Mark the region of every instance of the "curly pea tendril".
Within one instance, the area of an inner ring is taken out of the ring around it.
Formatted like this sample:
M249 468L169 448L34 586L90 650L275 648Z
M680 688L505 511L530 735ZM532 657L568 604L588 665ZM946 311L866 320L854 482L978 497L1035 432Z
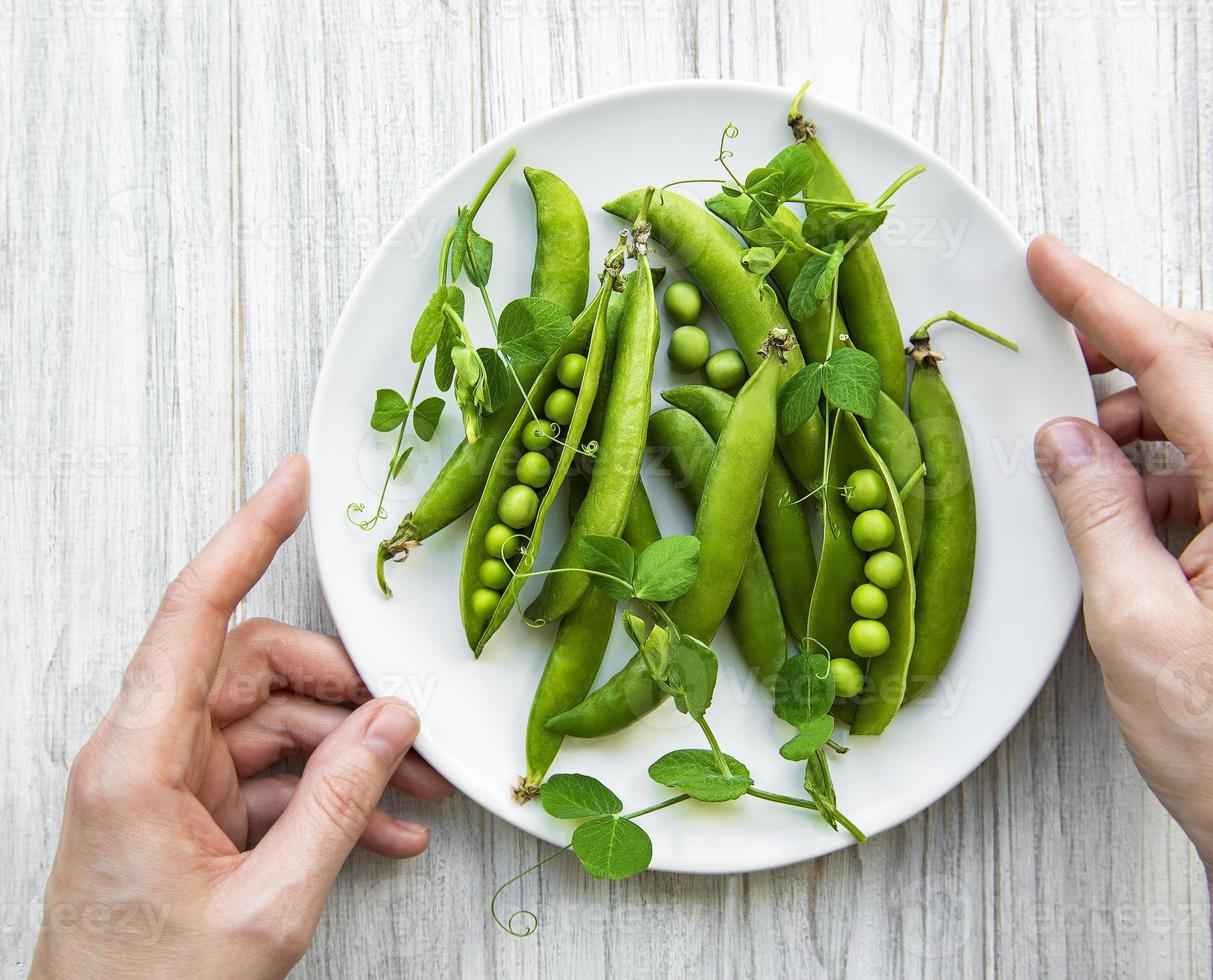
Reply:
M534 934L538 928L539 920L533 911L521 909L512 912L504 922L499 916L496 909L496 903L502 892L511 885L540 868L550 861L566 852L572 847L571 843L516 875L504 883L495 891L490 903L490 913L495 923L508 934L517 938L525 938ZM521 922L522 926L516 926L517 921Z

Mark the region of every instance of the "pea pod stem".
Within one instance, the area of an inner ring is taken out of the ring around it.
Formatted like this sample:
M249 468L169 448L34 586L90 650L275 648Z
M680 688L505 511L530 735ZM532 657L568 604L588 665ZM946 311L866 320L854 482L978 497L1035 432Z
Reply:
M929 328L940 322L953 322L1018 353L1020 345L954 311L950 310L928 320L910 335L911 347L906 351L917 358L929 342ZM928 353L937 360L938 355Z
M925 463L920 465L911 477L902 485L898 492L899 499L904 502L912 491L922 480L927 472Z

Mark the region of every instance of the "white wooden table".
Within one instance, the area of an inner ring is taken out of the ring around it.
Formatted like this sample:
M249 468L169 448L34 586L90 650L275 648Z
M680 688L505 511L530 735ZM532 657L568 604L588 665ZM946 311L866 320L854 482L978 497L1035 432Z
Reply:
M1 579L6 695L0 730L0 868L4 973L23 971L36 937L40 892L53 855L67 766L103 710L167 580L289 450L301 448L320 358L346 296L383 235L421 190L486 139L555 105L638 81L703 76L795 84L811 75L819 94L856 107L930 146L971 178L1026 236L1051 229L1161 303L1201 306L1213 267L1213 7L1205 0L772 0L405 0L169 2L167 12L150 0L8 0L0 5L0 234ZM301 975L568 976L1191 976L1209 972L1208 907L1203 875L1191 848L1138 778L1110 717L1095 664L1078 630L1037 703L1003 746L956 791L899 829L814 864L726 879L651 874L618 885L588 882L572 860L552 863L517 896L542 911L542 931L526 941L504 936L486 916L492 888L548 850L464 800L394 806L434 828L430 852L405 865L357 855L342 875ZM329 629L305 530L289 545L243 611Z

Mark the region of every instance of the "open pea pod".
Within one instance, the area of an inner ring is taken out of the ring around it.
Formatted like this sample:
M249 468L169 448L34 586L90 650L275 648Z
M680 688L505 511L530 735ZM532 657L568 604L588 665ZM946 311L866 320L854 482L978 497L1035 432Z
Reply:
M840 411L835 415L825 499L823 547L810 609L808 634L811 645L821 644L832 658L845 657L855 660L865 671L865 690L850 704L840 705L836 715L849 722L853 735L879 735L893 718L904 700L908 667L914 644L915 614L915 584L905 515L898 497L898 488L882 458L870 445L854 415ZM852 591L866 581L864 566L869 556L854 543L851 529L857 515L845 503L843 489L847 477L858 469L876 470L885 484L887 499L882 509L893 522L895 537L888 549L901 559L906 571L898 585L888 590L888 609L882 619L890 635L890 647L877 657L859 658L851 652L847 633L856 618L850 603Z
M915 477L923 463L923 457L915 427L905 412L882 391L879 396L876 412L861 424L871 445L886 463L892 477L899 488ZM919 482L904 495L902 504L907 526L910 550L917 557L923 531L925 511L925 494L923 482Z
M468 643L478 658L484 646L505 620L514 606L519 592L538 555L546 516L567 474L583 433L597 392L606 346L605 322L609 284L602 287L590 306L578 317L569 333L539 374L528 394L531 405L542 405L547 397L559 384L556 373L561 358L567 354L585 352L587 360L573 415L560 437L564 444L542 497L530 532L519 532L529 538L519 556L514 575L504 590L492 615L486 621L473 611L472 598L477 589L480 563L490 556L485 544L485 534L496 521L498 502L503 492L516 482L515 466L523 451L522 432L532 418L526 405L519 411L498 452L470 526L460 576L460 611Z

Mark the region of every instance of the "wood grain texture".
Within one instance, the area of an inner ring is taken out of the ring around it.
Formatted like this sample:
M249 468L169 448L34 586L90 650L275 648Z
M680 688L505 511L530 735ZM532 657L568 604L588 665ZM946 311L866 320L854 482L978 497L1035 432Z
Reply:
M724 77L792 85L811 75L821 96L858 108L933 148L976 184L1025 236L1050 229L1160 303L1208 307L1213 270L1213 9L1204 0L1103 4L1090 0L860 0L847 4L794 0L452 0L178 4L109 1L0 6L6 84L0 85L3 330L2 589L11 692L1 730L5 974L22 972L34 942L40 893L53 853L67 766L108 702L166 580L288 451L301 447L323 350L347 295L384 234L419 193L477 145L527 118L582 96L659 78ZM540 909L542 931L523 942L500 934L484 913L493 888L548 850L462 799L424 805L398 797L393 808L434 828L429 853L401 866L357 855L342 874L300 975L697 976L1207 976L1210 962L1204 876L1189 844L1142 784L1110 718L1097 667L1078 628L1041 697L1002 747L950 796L864 847L777 872L714 879L657 874L613 885L588 881L572 861L555 861L512 893L508 906ZM241 611L328 630L305 527Z

